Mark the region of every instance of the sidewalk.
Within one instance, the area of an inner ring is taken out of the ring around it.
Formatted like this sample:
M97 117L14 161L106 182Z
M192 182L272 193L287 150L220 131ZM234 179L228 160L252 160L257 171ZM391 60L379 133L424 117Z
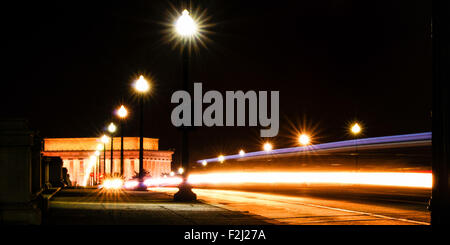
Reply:
M152 191L145 192L131 191L120 191L114 192L95 189L63 189L53 196L49 203L49 210L46 216L44 223L50 225L266 225L271 223L264 222L263 217L241 212L228 210L223 208L200 202L182 203L174 202L171 195Z

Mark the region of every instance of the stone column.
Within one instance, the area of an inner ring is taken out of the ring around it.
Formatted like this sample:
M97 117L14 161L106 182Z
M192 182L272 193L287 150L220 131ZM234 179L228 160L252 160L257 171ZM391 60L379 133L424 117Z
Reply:
M40 224L42 215L41 211L42 203L42 196L41 161L42 139L34 132L29 130L27 121L22 119L2 119L0 122L0 224Z

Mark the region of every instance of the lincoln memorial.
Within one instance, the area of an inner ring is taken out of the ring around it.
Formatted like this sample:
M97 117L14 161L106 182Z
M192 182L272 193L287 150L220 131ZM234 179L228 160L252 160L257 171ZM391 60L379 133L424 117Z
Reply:
M44 141L44 156L58 156L62 158L63 162L63 167L67 168L73 185L84 185L86 179L88 174L104 173L104 153L106 153L106 174L111 173L111 142L104 144L97 138L46 138ZM158 150L158 139L152 138L144 138L144 157L143 165L144 169L152 177L160 177L171 172L171 164L173 151L166 151ZM136 175L139 171L139 137L124 137L124 164L123 175L125 179L129 179ZM121 144L120 137L113 137L113 162L112 173L120 173L120 154ZM97 149L101 153L97 156L94 154ZM102 152L105 145L106 151Z

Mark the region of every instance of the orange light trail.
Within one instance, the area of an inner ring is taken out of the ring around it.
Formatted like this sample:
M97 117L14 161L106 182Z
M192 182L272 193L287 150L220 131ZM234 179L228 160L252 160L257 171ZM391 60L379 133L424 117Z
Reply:
M413 173L391 172L221 172L216 173L196 174L189 175L188 182L193 185L206 184L272 184L276 183L283 184L302 184L306 183L327 184L357 184L366 185L389 186L427 188L432 188L432 173ZM160 178L148 179L145 184L148 186L168 185L176 185L182 182L180 177L168 177L166 178Z
M432 188L432 173L412 173L390 172L303 172L235 172L233 173L219 173L193 174L189 176L188 181L192 184L221 184L264 183L290 183L294 184L309 183L324 183L347 184L358 184L369 185L392 186L415 187Z

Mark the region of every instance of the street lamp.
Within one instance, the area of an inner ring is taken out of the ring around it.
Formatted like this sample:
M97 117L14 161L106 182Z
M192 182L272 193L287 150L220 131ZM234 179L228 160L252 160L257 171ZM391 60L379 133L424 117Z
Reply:
M299 143L304 146L309 145L311 140L309 136L306 134L301 134L298 139Z
M99 173L100 163L100 155L101 145L97 145L97 149L94 153L96 157L96 162L94 172L94 178L97 185L98 182Z
M120 122L120 127L121 141L120 160L120 175L123 176L124 164L124 159L123 152L124 154L123 147L124 129L124 121L128 114L128 112L124 105L120 105L122 106L117 110L117 116L121 119Z
M268 152L272 151L273 147L273 145L271 143L267 142L263 145L263 147L264 151Z
M106 143L108 143L109 139L109 137L108 136L104 134L101 138L101 142L103 143L103 154L104 152L103 161L104 159L103 164L103 178L106 174Z
M225 159L223 155L219 155L218 157L218 161L221 163L223 163Z
M138 189L141 190L146 190L146 189L143 182L144 175L143 162L143 136L144 114L144 96L150 89L150 85L146 79L141 75L134 83L134 87L137 93L141 95L139 99L140 112L139 131L140 140L139 141L139 182Z
M190 37L196 34L197 32L197 25L190 15L189 11L185 9L182 13L182 14L178 19L176 22L175 27L177 33L182 37Z
M242 158L245 154L245 151L241 149L239 152L239 154Z
M114 123L111 122L108 127L108 131L110 132L111 136L111 156L110 161L111 159L110 166L110 173L112 177L113 173L113 135L117 128Z
M206 166L207 165L207 161L205 160L203 160L202 163L203 166Z
M198 33L197 24L191 16L188 10L185 9L176 21L175 26L176 33L177 33L182 41L182 89L186 91L190 91L189 72L189 49L190 39ZM186 126L182 130L182 166L184 169L183 179L182 183L178 186L179 190L174 196L174 199L178 201L189 201L196 200L196 194L192 192L192 187L187 183L187 178L189 170L189 165L188 132Z
M362 130L360 125L358 123L354 123L351 127L350 130L353 135L354 135L355 139L355 165L357 173L359 171L358 166L358 159L357 142L358 144L357 139L358 135L360 134Z

